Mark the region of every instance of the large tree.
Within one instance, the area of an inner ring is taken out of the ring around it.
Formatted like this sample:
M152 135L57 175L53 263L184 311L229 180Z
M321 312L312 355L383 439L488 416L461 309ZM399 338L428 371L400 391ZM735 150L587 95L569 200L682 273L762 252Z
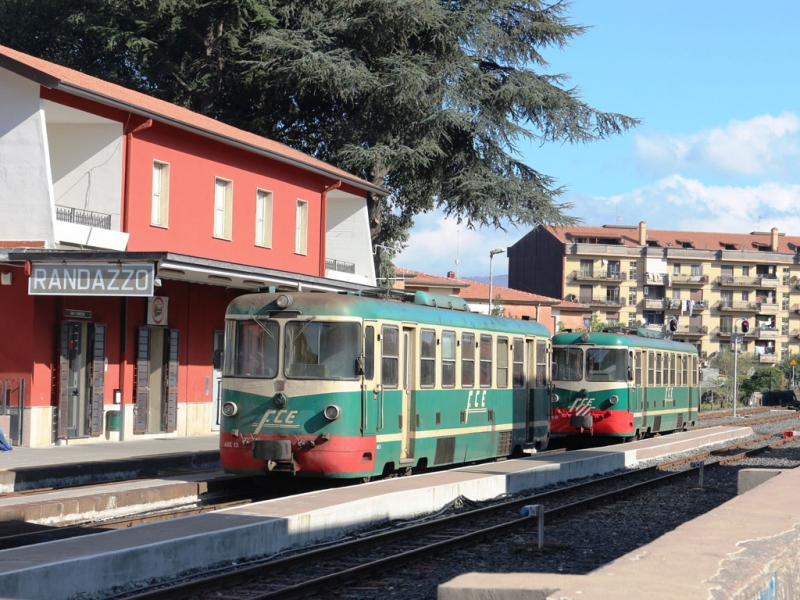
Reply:
M585 103L563 75L546 73L546 50L561 48L586 29L566 20L568 2L517 1L363 0L4 0L5 7L26 13L20 28L0 10L0 42L99 76L140 89L283 142L343 168L391 191L389 199L370 194L368 205L373 244L387 246L404 241L415 215L436 207L471 227L572 223L568 203L558 203L563 187L519 158L521 142L588 142L621 132L637 124L637 119L596 110ZM37 19L49 10L63 17L51 31Z

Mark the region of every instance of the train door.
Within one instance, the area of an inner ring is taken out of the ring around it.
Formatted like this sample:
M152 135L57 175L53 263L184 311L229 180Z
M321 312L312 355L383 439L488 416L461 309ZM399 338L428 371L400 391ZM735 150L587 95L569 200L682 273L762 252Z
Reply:
M361 386L362 406L362 434L374 435L374 432L383 429L383 389L380 383L380 372L376 373L376 366L380 361L376 361L376 333L380 331L377 321L364 320L364 338L363 353L364 361Z
M149 433L174 432L177 427L177 388L179 331L160 327L139 327L136 370L136 397L134 433Z
M643 354L640 350L636 350L634 357L634 387L632 395L633 408L632 406L634 429L634 434L639 425L636 414L642 410L644 400L643 379Z
M212 368L212 413L213 417L211 430L216 431L220 430L221 418L221 400L222 386L221 365L220 368ZM224 331L219 330L215 330L213 334L213 352L212 357L223 351L224 339Z
M550 409L549 398L547 390L548 367L547 363L550 352L550 341L544 340L526 339L525 347L527 372L527 384L529 401L526 443L535 445L537 448L544 449L548 442Z
M72 321L65 321L61 325L59 395L57 439L69 439L98 436L102 433L105 361L105 339L106 329L104 324Z
M414 342L415 328L403 327L402 366L402 406L400 422L401 438L401 451L400 458L401 462L412 461L414 457L414 430L415 424L413 419L414 415L414 391L416 387L415 356L415 346Z

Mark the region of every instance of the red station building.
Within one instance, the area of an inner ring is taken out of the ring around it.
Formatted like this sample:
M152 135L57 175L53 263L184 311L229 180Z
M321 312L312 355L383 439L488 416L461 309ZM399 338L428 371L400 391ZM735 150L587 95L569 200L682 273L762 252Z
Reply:
M213 353L222 345L226 305L239 294L268 289L343 291L374 287L375 277L366 208L367 192L385 195L387 191L295 150L154 98L0 46L0 339L0 424L15 445L35 446L211 434L219 426L217 394L220 375L212 366Z

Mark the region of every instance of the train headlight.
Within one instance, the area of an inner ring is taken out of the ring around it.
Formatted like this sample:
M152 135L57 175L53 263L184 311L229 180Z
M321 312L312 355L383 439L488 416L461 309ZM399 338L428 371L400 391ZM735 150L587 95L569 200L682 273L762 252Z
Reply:
M557 404L559 400L559 396L556 394L554 393L550 395L550 400L552 404Z
M617 404L619 400L618 396L614 395L612 395L609 397L609 401L611 405L613 405Z
M336 405L328 405L323 411L325 418L329 420L329 421L333 421L337 419L341 416L341 408Z
M222 407L222 411L223 415L227 417L231 417L235 416L238 412L238 407L235 403L231 402L225 402Z
M292 302L292 297L286 294L282 294L276 299L276 303L279 308L284 309L290 306Z

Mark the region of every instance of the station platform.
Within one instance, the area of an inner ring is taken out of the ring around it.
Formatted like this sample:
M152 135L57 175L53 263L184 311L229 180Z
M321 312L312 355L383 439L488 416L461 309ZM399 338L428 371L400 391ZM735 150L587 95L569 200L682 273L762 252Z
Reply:
M747 427L722 427L692 431L599 449L581 450L468 466L462 468L329 489L164 522L40 544L29 547L0 551L0 598L66 600L81 594L100 594L120 585L171 577L191 569L204 569L247 559L271 556L287 549L328 541L390 521L410 519L435 513L459 497L482 501L595 475L614 472L652 458L750 435L753 431Z

